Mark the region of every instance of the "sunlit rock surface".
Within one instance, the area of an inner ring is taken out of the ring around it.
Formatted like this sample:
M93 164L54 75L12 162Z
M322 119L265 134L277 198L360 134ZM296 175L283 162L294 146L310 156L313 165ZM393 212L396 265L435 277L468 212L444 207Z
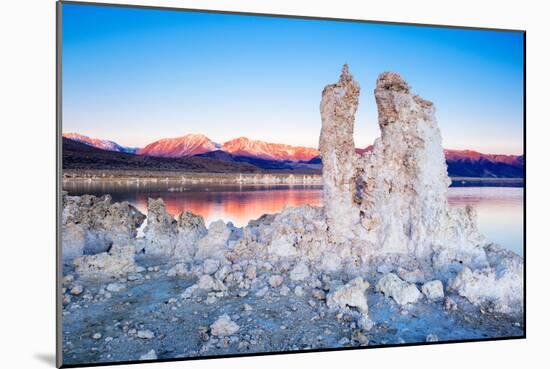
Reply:
M368 240L372 242L374 253L405 253L427 260L435 256L441 268L451 262L484 263L483 239L477 232L473 210L452 210L447 201L447 189L451 182L448 176L440 132L435 116L435 109L432 103L412 93L409 85L396 73L386 72L379 75L374 93L378 109L378 124L382 135L375 141L372 151L364 153L358 168L361 173L361 199L362 223L368 234Z
M356 193L356 178L357 172L356 168L357 156L353 139L355 115L357 109L360 89L358 84L349 73L348 66L344 65L339 81L335 84L328 85L324 88L320 107L322 124L319 142L319 150L323 165L323 197L328 229L328 235L331 242L342 243L351 240L359 222L359 212L354 200Z
M486 249L489 262L489 266L477 269L472 269L465 267L453 278L449 282L449 290L456 292L460 295L465 297L471 302L476 305L480 305L501 313L510 314L518 314L523 312L524 304L523 297L524 292L523 285L524 263L522 258L510 251L501 248L495 245L488 245Z

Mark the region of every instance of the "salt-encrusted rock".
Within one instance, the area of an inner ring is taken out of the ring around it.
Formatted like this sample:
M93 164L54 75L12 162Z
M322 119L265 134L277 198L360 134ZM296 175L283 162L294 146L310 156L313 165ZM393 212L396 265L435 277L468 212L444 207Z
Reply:
M268 281L271 287L274 288L278 287L283 283L284 279L281 275L274 275L270 277Z
M70 291L71 294L76 296L82 294L82 293L84 290L82 286L83 285L76 284L78 285L73 286Z
M220 262L219 260L211 259L206 259L203 263L203 272L206 274L213 274L217 272L220 266Z
M219 219L211 224L206 235L197 242L197 250L195 256L196 259L200 260L209 259L207 258L225 260L225 252L228 251L228 242L233 228Z
M438 342L439 340L438 336L434 334L428 334L426 337L426 342Z
M183 212L178 216L177 223L177 237L174 252L174 257L179 259L190 260L195 256L197 245L198 240L205 236L207 234L207 230L205 226L204 220L201 216L193 214L192 212L186 211L188 212Z
M290 279L294 281L301 281L309 277L310 273L308 265L303 261L299 261L290 272Z
M172 268L170 268L167 272L167 276L170 277L184 277L189 275L190 271L188 267L185 263L180 263L175 264Z
M217 319L210 327L212 336L217 336L222 336L220 337L230 336L236 333L240 329L239 325L232 321L230 317L226 313Z
M151 339L155 337L154 333L150 330L138 330L137 333L137 337L141 339Z
M157 355L154 349L151 349L150 351L145 354L141 355L139 358L139 360L157 360Z
M355 203L357 174L356 167L357 157L353 138L355 114L358 106L358 99L360 90L359 85L349 73L348 66L344 65L339 80L336 84L327 85L322 92L322 98L320 107L322 123L319 145L319 149L323 164L323 197L328 228L329 240L334 243L342 243L352 238L359 222L359 210Z
M68 196L65 192L62 197L63 209L61 217L62 253L63 260L67 261L77 256L94 254L107 251L114 243L127 244L136 237L138 229L145 219L144 215L127 202L112 203L109 195L98 197L90 195L76 196Z
M255 294L256 297L263 297L269 292L269 288L266 286L258 290Z
M523 272L524 266L523 259L514 253L503 249L495 245L489 245L486 248L490 266L484 268L476 269L465 267L453 278L449 281L448 290L453 291L466 298L472 303L476 305L483 305L490 304L495 311L507 314L519 314L523 312Z
M109 277L115 277L128 274L136 270L134 247L132 245L124 244L114 244L108 252L104 252L93 255L80 256L73 259L73 264L77 273L82 276L102 278Z
M148 198L147 224L143 230L145 241L145 245L144 249L146 254L169 256L173 255L175 246L177 241L178 227L177 221L166 211L165 204L161 198L157 199Z
M368 282L363 280L361 277L357 277L345 285L337 287L327 295L327 306L331 309L336 309L345 310L348 308L355 308L364 315L368 315L368 309L367 298L365 292L369 286Z
M442 282L439 280L435 280L424 283L421 288L422 293L430 300L436 300L443 299L444 297L444 290Z
M198 288L209 291L213 290L216 291L222 291L226 289L226 288L223 284L223 283L209 275L202 275L199 279L197 283Z
M451 209L447 201L447 189L450 183L439 131L435 117L435 109L432 103L411 93L409 85L396 73L387 72L381 74L376 82L375 97L378 109L378 121L382 136L376 140L371 151L364 154L360 161L359 170L362 174L359 182L362 189L360 196L363 226L367 232L366 238L376 250L376 254L393 253L411 254L420 259L428 260L432 257L440 269L454 262L479 265L484 263L483 239L477 231L473 209Z
M126 284L122 283L120 283L114 282L116 283L111 283L107 285L106 289L110 292L120 292L126 289Z
M389 273L381 278L376 285L376 290L383 293L387 296L392 298L400 305L404 305L416 302L421 296L421 294L417 287L413 284L409 284L401 279L396 275L392 273Z
M256 279L257 274L257 270L256 266L252 265L248 265L246 269L245 270L245 275L248 279L252 280Z

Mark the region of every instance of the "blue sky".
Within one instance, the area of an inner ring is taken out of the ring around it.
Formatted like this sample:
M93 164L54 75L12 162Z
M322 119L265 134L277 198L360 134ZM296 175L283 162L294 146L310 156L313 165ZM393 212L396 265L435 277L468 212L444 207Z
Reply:
M142 146L162 137L175 137L190 133L203 133L218 142L241 136L268 141L316 147L320 128L319 103L323 86L337 80L343 63L348 63L352 74L361 86L360 106L356 117L355 142L358 147L368 146L379 134L373 91L378 74L388 70L400 73L417 94L435 103L445 148L472 149L484 152L523 154L523 35L519 33L297 19L64 4L63 9L63 130L113 140L125 146Z

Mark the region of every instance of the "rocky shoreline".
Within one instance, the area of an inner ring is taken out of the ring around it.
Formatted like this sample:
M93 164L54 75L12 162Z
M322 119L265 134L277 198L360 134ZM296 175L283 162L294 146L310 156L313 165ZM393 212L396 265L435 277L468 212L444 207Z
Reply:
M278 214L265 215L240 228L220 220L206 228L203 218L187 211L174 218L167 212L162 199L149 199L146 216L126 202L112 203L110 196L63 196L62 231L63 276L63 350L65 363L100 362L375 345L523 336L523 258L486 240L477 230L474 210L450 208L446 197L449 181L433 104L411 93L408 85L395 73L381 73L375 90L381 135L370 152L357 155L353 141L353 127L360 89L345 66L338 82L327 86L322 95L320 150L325 166L322 180L325 207L288 207ZM146 219L142 237L136 232Z

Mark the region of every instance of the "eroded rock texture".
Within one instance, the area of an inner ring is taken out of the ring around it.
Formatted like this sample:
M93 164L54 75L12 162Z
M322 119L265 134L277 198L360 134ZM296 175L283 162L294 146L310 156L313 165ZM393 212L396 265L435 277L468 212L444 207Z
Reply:
M334 243L342 243L350 240L357 229L356 225L359 223L359 212L354 200L356 188L355 181L357 173L356 166L357 158L353 136L355 115L357 109L360 90L359 84L350 75L347 65L344 65L339 81L335 84L328 85L324 88L320 107L322 122L319 144L319 149L323 164L323 197L330 241Z
M112 203L109 195L98 197L90 195L74 196L62 195L63 209L61 218L62 246L62 254L64 262L70 260L77 256L93 254L108 251L113 244L127 244L136 237L138 229L145 219L144 215L127 202Z
M145 242L144 250L146 254L156 255L170 257L183 260L190 260L194 258L197 251L197 245L199 240L204 237L207 233L203 218L190 212L184 212L179 215L177 220L166 211L165 205L162 199L149 199L148 206L147 224L144 230Z
M98 254L81 256L75 258L73 262L76 271L80 276L101 278L108 277L115 277L125 275L136 270L135 257L135 248L131 245L120 245L114 244L108 252L103 252Z
M361 176L360 184L361 190L360 196L362 217L361 221L376 254L391 253L411 254L420 259L428 259L437 255L442 266L454 260L468 263L484 261L482 237L477 232L473 210L452 210L447 201L447 189L450 184L441 141L441 136L435 116L435 109L432 103L413 94L408 84L396 73L386 72L379 76L374 93L377 105L381 135L375 142L372 151L364 154L357 169Z

